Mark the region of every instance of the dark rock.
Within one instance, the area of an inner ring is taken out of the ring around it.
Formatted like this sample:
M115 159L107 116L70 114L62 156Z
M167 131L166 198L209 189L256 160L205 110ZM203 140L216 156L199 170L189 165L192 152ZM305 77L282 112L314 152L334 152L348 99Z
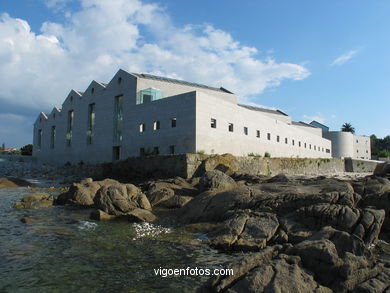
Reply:
M381 176L386 176L390 177L390 162L383 162L385 163L378 164L375 169L374 171L374 175Z
M187 196L174 195L168 199L159 203L157 206L160 207L172 209L173 208L180 208L184 206L186 204L193 199L193 197Z
M200 179L199 186L201 191L209 190L210 191L214 191L216 190L223 191L235 188L237 185L235 181L229 176L222 172L218 170L214 170L210 171L207 171Z
M117 217L116 216L110 215L101 210L94 210L90 215L90 219L100 221L106 221L113 220Z
M281 174L279 174L267 180L268 183L281 182L289 182L289 179L285 176L287 175Z
M50 195L46 193L33 193L25 196L21 199L21 201L16 203L13 207L13 208L22 209L32 209L40 207L48 207L53 205L54 200L53 196Z

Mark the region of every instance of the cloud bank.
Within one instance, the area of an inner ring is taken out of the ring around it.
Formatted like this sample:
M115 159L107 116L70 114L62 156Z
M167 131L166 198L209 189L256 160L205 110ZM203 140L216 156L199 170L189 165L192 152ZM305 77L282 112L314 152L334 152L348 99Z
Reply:
M304 66L292 63L279 63L272 58L260 59L258 49L243 45L230 34L211 25L189 25L182 27L175 26L168 13L157 4L150 3L146 4L139 0L79 0L81 8L77 11L67 11L67 0L46 0L48 7L64 15L67 20L63 23L44 22L39 32L32 32L27 21L10 17L7 13L0 15L0 83L0 101L33 109L49 109L56 105L60 105L71 88L84 90L92 79L107 82L119 68L134 72L141 72L162 75L215 86L223 86L243 97L248 97L262 93L266 88L278 86L284 79L301 80L307 77L310 73Z

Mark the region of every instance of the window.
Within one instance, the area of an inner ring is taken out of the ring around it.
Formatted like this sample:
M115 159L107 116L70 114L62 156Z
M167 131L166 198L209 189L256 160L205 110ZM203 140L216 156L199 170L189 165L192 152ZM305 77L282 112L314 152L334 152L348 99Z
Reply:
M158 148L157 146L153 148L153 154L155 155L159 155L159 146Z
M368 153L368 150L366 150L366 153Z
M285 138L285 144L288 144L288 138Z
M163 93L161 90L152 88L148 88L140 91L137 93L136 104L141 104L150 102L164 98L163 97Z
M53 149L54 149L55 145L56 130L56 126L52 126L51 129L50 144L50 148Z
M145 148L140 148L140 156L143 157L145 156Z
M357 152L358 153L359 153L358 149Z
M256 137L259 138L260 138L260 131L258 130L256 130Z
M212 118L211 119L211 128L216 128L217 127L217 123L216 119Z
M277 135L276 140L278 142L280 142L280 137L281 136Z
M93 103L88 105L88 116L87 135L87 144L92 144L93 142L94 135L95 129L95 103Z
M160 128L160 121L154 121L153 124L153 130L159 130Z
M91 88L91 94L94 94L95 89L93 88Z
M53 113L53 117L55 120L56 116L56 113Z
M322 152L324 152L324 148L322 146Z
M175 146L174 145L170 145L169 148L169 153L171 154L175 154Z
M42 129L40 129L38 130L37 143L38 149L41 149L42 143L42 138L43 134Z
M304 144L304 148L307 148L307 144L305 142Z
M122 140L122 135L123 115L123 95L120 95L115 97L114 114L114 134L113 141L116 142L121 142Z
M311 149L311 144L309 144L309 149Z
M141 123L139 126L139 132L142 133L144 132L146 128L144 127L146 127L145 124L146 123Z
M73 96L70 96L70 101L73 102Z
M122 80L122 78L120 76L117 81L118 81L118 84L121 84Z
M267 133L267 140L271 140L271 134L269 133Z
M316 146L314 144L314 150L316 150Z
M177 119L175 118L171 118L171 127L174 128L176 127L177 123Z
M295 140L293 138L292 143L293 147L295 144Z
M330 149L326 149L326 153L330 153Z
M67 127L66 140L66 144L67 146L71 146L72 142L72 136L74 120L74 112L75 111L71 110L69 111L68 112L68 120Z
M298 144L299 147L301 147L301 141L299 141Z
M356 143L358 143L358 140L356 140Z
M246 127L244 127L244 134L247 135L248 135L248 128Z
M234 131L234 127L233 123L229 123L228 128L229 132L233 132Z
M113 161L116 161L120 159L120 155L121 147L119 146L114 146L113 149Z

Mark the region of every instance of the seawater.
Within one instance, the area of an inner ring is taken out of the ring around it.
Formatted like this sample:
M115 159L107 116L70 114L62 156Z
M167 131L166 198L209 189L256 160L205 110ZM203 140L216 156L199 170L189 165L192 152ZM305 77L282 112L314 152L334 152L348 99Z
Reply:
M179 240L165 239L175 228L161 225L145 224L135 224L124 222L96 222L88 219L90 211L86 210L57 206L32 210L20 210L11 208L20 198L31 191L27 188L14 188L12 189L0 189L0 292L194 292L208 277L185 276L167 277L156 276L153 270L161 268L179 268L194 267L210 268L224 266L231 256L220 254L201 243L197 245L184 244ZM32 222L27 224L20 221L24 217L32 217ZM196 243L197 234L184 237L193 237Z

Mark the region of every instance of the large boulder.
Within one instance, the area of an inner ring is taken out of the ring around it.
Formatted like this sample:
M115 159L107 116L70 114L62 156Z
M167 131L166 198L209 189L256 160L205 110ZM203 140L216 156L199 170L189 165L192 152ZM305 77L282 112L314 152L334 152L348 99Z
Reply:
M385 162L377 165L374 171L374 175L386 177L390 177L390 162Z
M222 191L232 189L236 187L237 187L237 185L235 181L229 176L222 172L218 170L213 170L211 171L207 171L200 179L199 186L201 191L209 190L212 191L217 190Z
M13 207L19 209L32 209L40 207L48 207L53 205L54 198L53 196L46 193L32 193L23 197L20 201L16 203Z
M208 156L204 161L201 167L202 174L203 173L208 171L217 170L218 170L230 175L236 172L240 169L239 163L237 158L231 154L226 153L228 154L219 155L217 154Z
M98 190L94 199L94 204L96 208L101 210L109 214L117 216L121 216L127 214L133 210L138 208L142 209L151 210L151 206L146 196L135 186L131 184L115 184L113 185L103 186Z
M56 204L63 205L67 204L80 206L85 207L92 207L94 204L94 199L98 190L103 186L108 186L112 185L121 184L117 181L112 179L107 179L100 181L94 181L90 178L88 178L83 180L79 183L73 183L70 187L68 191L59 195L56 200Z

